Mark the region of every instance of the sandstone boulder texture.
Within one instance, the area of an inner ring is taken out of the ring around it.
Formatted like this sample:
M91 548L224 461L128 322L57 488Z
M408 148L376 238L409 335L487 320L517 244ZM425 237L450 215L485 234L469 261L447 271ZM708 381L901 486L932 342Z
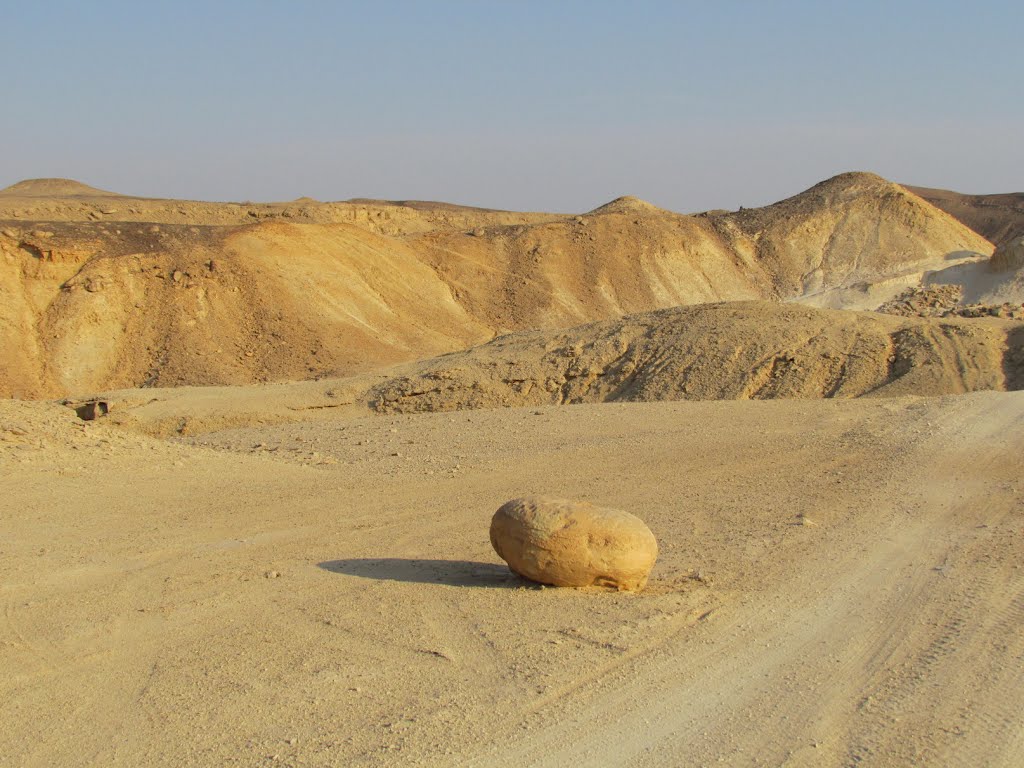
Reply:
M498 555L507 562L512 571L526 578L547 585L573 587L602 586L624 591L638 591L644 587L658 554L658 546L654 535L641 519L624 511L600 507L587 503L547 497L523 497L506 502L493 516L490 529L491 542Z

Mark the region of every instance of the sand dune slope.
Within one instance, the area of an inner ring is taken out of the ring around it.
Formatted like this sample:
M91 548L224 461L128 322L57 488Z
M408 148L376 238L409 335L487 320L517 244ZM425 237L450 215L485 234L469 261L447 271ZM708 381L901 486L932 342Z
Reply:
M0 500L0 752L11 765L242 765L619 766L737 765L1016 766L1024 759L1019 713L1024 705L1024 593L1021 465L1024 395L988 393L935 399L610 404L349 419L234 430L168 443L77 421L69 410L50 405L0 402L0 470L19 479ZM648 522L662 546L650 587L639 595L534 588L512 576L489 548L486 525L499 503L527 492L584 498L632 511Z

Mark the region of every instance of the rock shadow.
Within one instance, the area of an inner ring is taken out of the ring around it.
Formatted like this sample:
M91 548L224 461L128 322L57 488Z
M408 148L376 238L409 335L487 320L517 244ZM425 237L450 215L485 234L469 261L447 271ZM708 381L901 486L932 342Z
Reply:
M393 558L354 558L320 562L317 566L330 572L376 580L468 587L503 588L518 588L535 585L510 571L507 566L500 564L469 561Z

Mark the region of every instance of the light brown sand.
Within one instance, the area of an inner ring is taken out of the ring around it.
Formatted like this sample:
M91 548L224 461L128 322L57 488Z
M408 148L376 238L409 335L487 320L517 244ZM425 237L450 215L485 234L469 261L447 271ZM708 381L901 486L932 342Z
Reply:
M983 393L936 399L610 404L331 419L234 430L163 442L76 419L57 405L0 402L0 764L21 766L262 765L610 766L749 765L1017 766L1024 762L1024 569L1024 489L1021 484L1024 394ZM487 522L499 503L523 493L551 493L627 509L645 519L660 540L661 555L648 590L638 595L535 588L509 574L488 545Z

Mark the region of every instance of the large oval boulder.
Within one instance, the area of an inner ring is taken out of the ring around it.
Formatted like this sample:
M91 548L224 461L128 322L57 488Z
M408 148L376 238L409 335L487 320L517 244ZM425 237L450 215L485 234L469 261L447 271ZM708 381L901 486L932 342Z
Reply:
M589 503L544 497L524 497L507 502L493 515L490 530L491 543L498 555L507 562L512 571L531 580L550 585L571 587L602 586L623 590L639 590L644 587L657 556L658 546L654 535L642 520L627 512L595 506Z

